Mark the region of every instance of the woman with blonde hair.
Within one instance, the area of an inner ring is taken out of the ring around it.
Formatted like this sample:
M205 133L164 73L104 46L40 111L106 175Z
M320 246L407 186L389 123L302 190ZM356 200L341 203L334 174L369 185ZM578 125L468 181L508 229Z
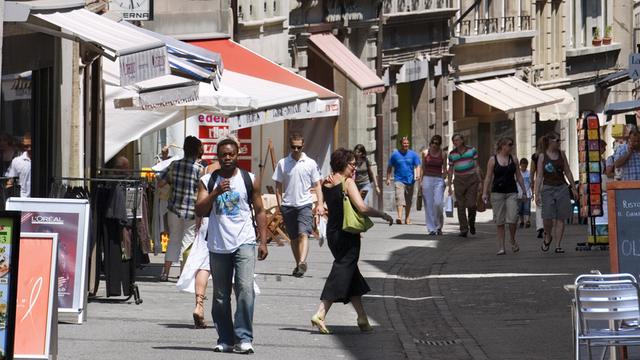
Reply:
M538 173L535 182L535 195L536 205L542 205L542 214L544 229L544 238L540 249L545 252L549 250L554 234L556 238L556 244L555 253L564 253L561 244L564 231L564 223L571 216L570 191L577 200L578 195L574 185L574 181L566 155L560 148L560 136L555 132L550 132L541 139L543 147L538 157L537 169ZM570 185L567 186L567 179Z
M497 226L498 255L505 255L505 224L509 226L510 241L513 253L519 252L519 247L515 239L515 235L517 227L518 213L518 196L517 183L524 189L525 188L524 181L521 174L518 170L518 161L512 154L514 143L513 139L507 137L503 137L497 141L495 155L489 159L487 166L487 176L485 177L483 194L482 198L486 204L489 200L489 191L491 186L490 198L493 210L493 218L494 222Z

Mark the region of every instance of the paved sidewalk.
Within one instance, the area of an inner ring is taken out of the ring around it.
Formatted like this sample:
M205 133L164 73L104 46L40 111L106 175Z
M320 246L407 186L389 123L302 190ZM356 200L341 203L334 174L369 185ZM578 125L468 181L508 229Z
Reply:
M567 229L566 254L541 253L533 228L519 232L521 252L496 257L495 227L490 224L490 211L480 215L477 235L465 239L457 237L455 219L448 219L444 237L427 236L424 230L422 213L413 214L414 225L389 226L379 223L364 236L360 267L373 290L363 299L375 332L361 335L356 325L356 314L350 306L335 304L326 319L333 335L322 335L310 327L309 319L317 308L320 293L332 261L329 250L312 239L308 275L301 279L290 276L293 265L290 247L271 246L268 259L257 264L257 280L262 293L257 298L254 326L256 358L263 359L499 359L568 359L572 353L570 316L568 306L571 297L562 288L563 284L571 283L577 274L596 268L608 272L608 251L574 252L573 245L584 240L585 226L570 225ZM88 322L82 325L59 324L59 359L194 359L233 358L241 355L212 353L217 335L213 327L203 330L192 330L193 295L179 292L175 289L175 277L171 283L155 282L163 257L156 257L138 278L143 304L110 303L98 298L88 304ZM206 305L209 310L212 302L207 299Z

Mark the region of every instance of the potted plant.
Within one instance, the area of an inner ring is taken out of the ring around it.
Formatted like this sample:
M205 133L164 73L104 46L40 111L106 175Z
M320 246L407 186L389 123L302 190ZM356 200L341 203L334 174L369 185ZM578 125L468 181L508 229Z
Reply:
M602 39L600 38L599 27L598 28L597 26L592 28L592 45L595 46L600 46L602 43Z
M605 28L605 31L604 36L602 39L602 43L603 45L607 45L611 44L612 40L612 27L611 25L607 25Z

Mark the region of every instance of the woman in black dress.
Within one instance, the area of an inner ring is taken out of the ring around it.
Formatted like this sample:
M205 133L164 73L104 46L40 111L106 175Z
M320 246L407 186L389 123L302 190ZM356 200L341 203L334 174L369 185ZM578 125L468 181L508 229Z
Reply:
M341 302L345 304L351 302L358 315L357 323L361 331L372 331L360 297L371 290L357 267L361 243L359 234L354 234L342 231L343 215L343 197L345 192L355 209L361 214L372 217L380 217L392 224L394 220L390 215L367 206L365 204L352 177L356 164L354 153L341 147L332 153L330 163L332 170L332 175L325 180L322 188L325 201L328 208L327 236L328 244L334 258L332 268L324 286L318 311L311 318L312 325L318 328L321 333L326 334L330 333L324 322L327 313L334 302Z

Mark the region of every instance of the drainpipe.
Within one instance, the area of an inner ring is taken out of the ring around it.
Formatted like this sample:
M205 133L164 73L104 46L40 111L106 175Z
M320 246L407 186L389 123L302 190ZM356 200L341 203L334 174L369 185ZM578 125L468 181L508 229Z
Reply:
M382 93L376 93L376 104L375 108L376 124L375 136L377 144L376 149L375 159L377 166L377 173L379 186L383 189L384 173L384 164L383 162L384 146L387 142L385 137L383 113L383 109L382 105L383 99ZM378 9L378 23L376 65L376 73L381 79L383 75L382 59L383 39L383 27L384 23L383 2L379 0ZM378 192L378 209L384 209L383 196L383 191Z

